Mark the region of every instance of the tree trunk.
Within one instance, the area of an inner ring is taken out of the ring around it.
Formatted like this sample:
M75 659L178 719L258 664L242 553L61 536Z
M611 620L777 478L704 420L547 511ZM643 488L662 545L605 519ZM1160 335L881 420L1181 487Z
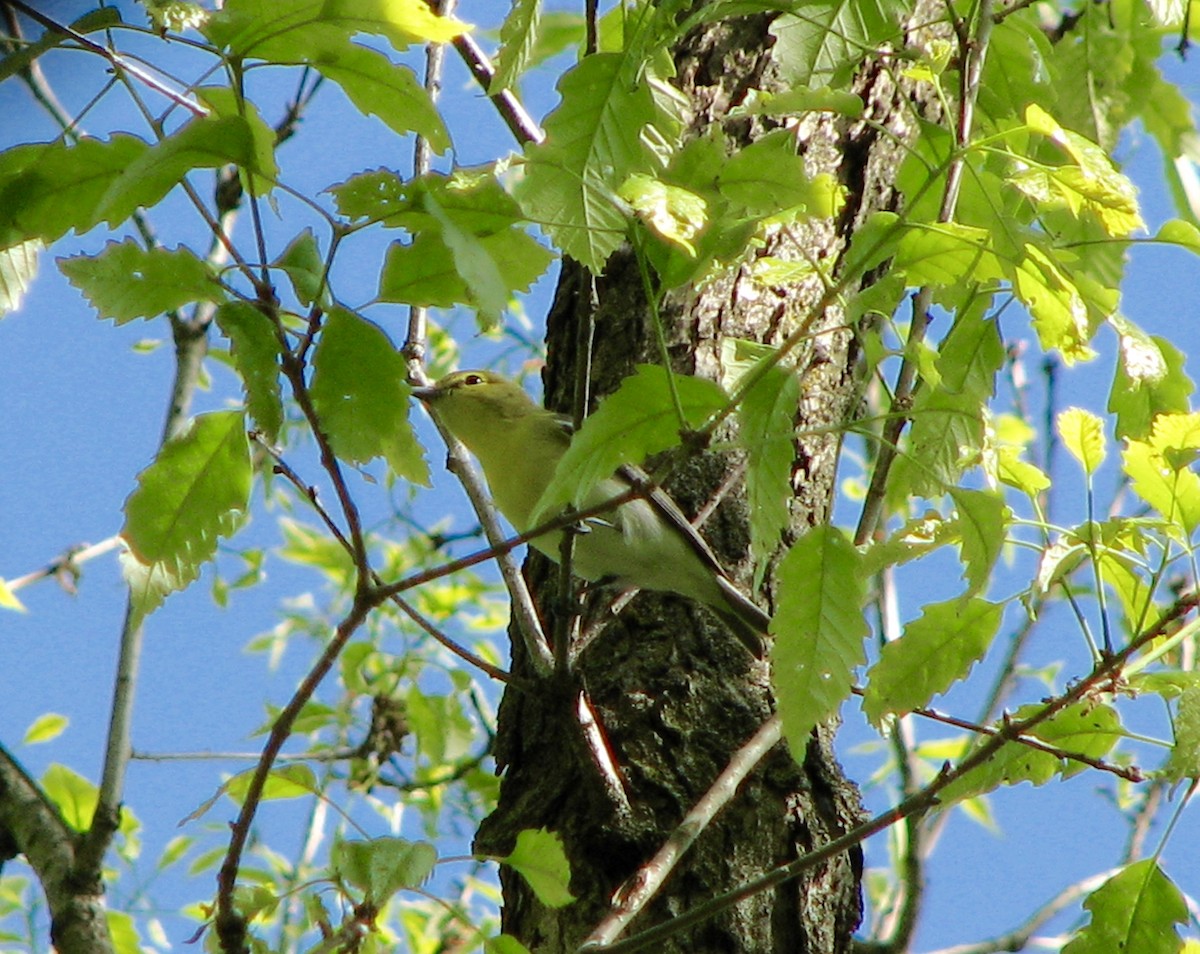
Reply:
M583 650L573 684L539 693L508 692L501 707L497 757L506 772L497 809L478 833L479 849L504 853L523 828L547 828L561 835L571 864L574 904L554 911L541 905L518 876L504 874L504 929L538 952L574 950L607 912L613 892L650 857L774 708L766 665L752 659L714 616L685 600L642 592ZM824 291L820 281L768 289L750 278L753 254L835 263L854 229L871 211L890 207L906 112L889 74L876 60L862 64L855 88L868 108L860 121L822 113L800 119L797 138L811 174L832 172L847 189L847 202L838 220L782 231L729 273L703 287L670 294L663 310L675 372L719 379L722 341L730 336L777 344L800 325ZM781 744L763 761L688 854L631 930L661 923L835 838L862 818L857 789L844 776L832 753L833 725L815 731L802 765ZM594 319L591 398L609 393L641 362L658 362L659 351L633 254L614 254L594 286L582 267L565 261L547 329L546 404L569 412L581 348L579 329ZM861 850L855 849L767 893L758 895L655 948L665 951L845 952L861 916ZM796 359L804 390L796 421L797 438L790 538L827 519L834 488L839 426L852 416L860 398L856 340L838 309L829 309L810 326L816 334ZM692 102L691 135L718 124L733 151L770 130L761 120L727 116L752 88L779 89L767 15L709 25L689 35L675 51L678 87ZM745 587L750 577L745 503L734 488L706 521L702 530L731 574ZM729 455L708 454L692 460L668 488L689 517L709 502L728 479ZM581 691L591 703L630 797L627 808L603 782L583 742L575 700ZM555 617L557 573L539 558L528 568L547 622ZM613 594L592 592L586 602L585 621L604 609ZM515 670L529 670L515 641ZM754 597L767 606L770 593Z

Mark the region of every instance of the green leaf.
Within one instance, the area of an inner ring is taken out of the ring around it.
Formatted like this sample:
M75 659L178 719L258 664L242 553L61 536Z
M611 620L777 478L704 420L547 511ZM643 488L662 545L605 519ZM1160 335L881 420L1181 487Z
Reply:
M1172 219L1163 224L1153 239L1157 242L1175 244L1190 251L1200 254L1200 229L1193 223L1179 219Z
M811 88L827 85L845 86L857 64L888 38L899 39L898 20L906 14L908 2L884 3L879 0L863 0L851 3L844 0L811 0L793 6L794 10L775 19L769 30L775 41L774 54L781 76L790 87Z
M1138 495L1170 522L1180 527L1189 536L1200 523L1200 477L1193 468L1200 451L1200 413L1187 414L1163 414L1156 417L1148 441L1127 440L1123 455L1123 468Z
M910 285L954 286L966 280L979 281L999 280L1004 277L1004 271L992 247L992 234L986 229L952 222L942 223L915 223L903 232L896 250L895 267L903 269Z
M98 205L96 215L114 227L129 218L137 208L154 206L191 171L198 168L217 168L231 163L250 173L273 179L276 173L260 164L255 130L250 121L242 116L212 116L194 119L159 143L144 150L112 179Z
M324 308L328 308L331 299L326 276L326 264L319 250L315 236L310 228L304 228L289 244L283 253L272 263L274 267L282 269L287 276L297 298L305 307L319 302Z
M781 540L790 518L788 503L792 496L792 469L795 457L793 439L800 398L800 386L797 374L776 365L749 391L738 407L739 439L747 451L746 491L750 520L751 548L756 574L755 589L768 567L768 560Z
M477 309L481 326L486 331L501 324L504 310L508 302L508 290L502 274L498 258L469 231L458 226L432 195L427 193L424 197L425 208L441 227L442 240L450 251L457 271L469 290Z
M1073 407L1060 412L1056 420L1056 427L1067 449L1082 466L1085 473L1089 477L1095 473L1103 463L1106 454L1103 422L1095 415L1081 408Z
M270 443L276 440L283 422L283 411L279 380L280 362L280 345L271 321L259 310L246 302L233 301L223 304L217 311L215 317L218 327L230 338L232 358L243 384L247 408L256 425Z
M529 220L538 221L560 249L597 272L625 237L627 222L624 206L615 193L633 172L652 172L662 166L660 146L674 145L680 130L678 94L646 72L637 78L625 54L599 53L588 56L564 75L558 86L563 102L545 119L546 142L526 148L525 175L516 188L516 196Z
M130 548L123 569L143 614L156 607L166 593L184 587L198 576L201 566L215 554L219 536L230 536L242 523L248 504L252 473L243 415L232 410L199 415L185 432L164 444L154 462L138 475L138 487L126 501L122 536Z
M489 93L494 95L506 89L517 89L519 79L531 62L537 45L541 12L541 0L515 0L500 29L500 48L494 59L495 72L489 84Z
M409 199L407 183L395 173L385 168L361 173L326 190L333 196L339 214L350 220L371 220L393 227L401 223L393 217L412 209L412 204Z
M433 765L444 765L468 756L473 739L473 727L463 710L458 697L454 695L438 695L426 693L414 685L403 699L407 720L416 739L420 753Z
M310 796L320 792L321 787L314 772L309 766L297 762L271 769L265 781L260 798L265 801L286 800ZM244 803L254 776L254 770L248 770L235 776L226 783L224 791L234 802L240 805Z
M983 409L993 395L995 376L1004 361L1005 351L995 322L983 317L981 306L986 299L975 299L968 307L961 309L949 334L940 347L940 354L935 365L937 380L930 380L919 394L911 413L913 422L906 454L895 472L893 487L906 486L909 492L933 497L956 485L962 472L979 461L984 442Z
M1026 107L1025 120L1029 127L1044 135L1076 164L1047 169L1051 185L1061 202L1075 215L1087 211L1094 214L1109 235L1123 239L1144 226L1138 206L1136 189L1130 180L1117 170L1112 160L1102 148L1076 132L1064 128L1035 101Z
M55 713L47 713L37 718L26 732L23 742L26 746L48 742L60 736L69 724L69 718L63 715Z
M555 512L567 502L579 506L600 482L609 478L624 464L640 464L650 455L679 445L681 425L672 399L668 373L658 366L640 365L634 374L623 380L617 391L602 400L595 413L586 418L558 465L553 479L534 510L535 515ZM727 397L717 384L703 379L674 374L673 380L681 402L685 419L681 426L699 427L711 414L725 405Z
M37 272L38 257L44 246L39 239L31 239L0 250L0 317L19 308L23 299Z
M142 139L124 134L117 134L107 141L84 137L73 147L61 143L24 145L0 153L0 247L9 247L38 237L48 245L72 230L82 235L100 220L97 209L104 196L129 166L137 162L151 148Z
M703 198L683 188L665 183L658 179L636 172L619 188L618 193L656 235L669 242L673 242L693 257L697 252L691 241L707 226L707 205Z
M944 805L991 791L1002 784L1012 785L1027 781L1038 787L1061 773L1066 778L1085 769L1087 764L1062 758L1054 753L1016 742L1006 742L990 760L966 773L946 787L939 796ZM1077 703L1060 711L1031 730L1029 735L1061 750L1093 759L1103 758L1123 736L1119 718L1110 706L1088 703ZM1029 718L1040 709L1039 705L1027 705L1005 720L1016 722Z
M377 210L388 217L388 225L406 227L415 236L412 243L391 245L380 280L379 300L443 307L461 303L475 307L485 329L498 324L512 294L528 291L552 260L551 254L523 230L519 207L501 187L490 170L460 170L451 176L429 175L410 184L402 194L384 192L386 207Z
M58 259L59 268L73 285L79 289L103 318L110 318L120 325L137 318L151 318L197 301L220 302L224 297L213 269L187 248L180 247L172 251L162 248L143 249L133 238L120 243L109 242L100 254Z
M75 831L82 832L89 830L98 802L98 789L94 784L65 766L55 763L48 767L40 781L43 793L57 809L64 822Z
M359 888L365 893L365 901L377 907L382 906L399 890L419 887L428 879L437 861L437 850L432 844L422 841L415 842L393 837L386 837L365 841L339 841L335 847L331 861L335 873L346 882Z
M994 475L995 479L1021 491L1035 500L1039 494L1050 486L1050 480L1039 468L1023 458L1037 433L1022 419L1010 414L1001 414L994 418L990 430L994 452ZM985 462L991 456L985 452Z
M467 286L455 265L453 257L441 237L427 230L416 235L411 243L394 242L389 246L381 273L377 299L384 302L397 302L428 307L449 308L459 303L467 304L470 296Z
M289 51L296 46L330 33L348 36L361 32L385 36L397 49L404 49L412 43L447 42L464 32L466 25L450 17L439 16L422 0L227 0L219 10L212 12L203 31L213 42L236 56L286 62Z
M966 677L972 666L982 658L991 644L999 627L1004 611L1004 605L977 599L963 600L956 598L942 603L925 605L921 617L907 624L902 637L884 645L879 661L869 671L863 710L869 720L878 726L888 714L903 714L926 705L933 696L946 691L954 683Z
M204 87L197 90L198 97L213 109L216 116L239 119L245 122L251 136L253 156L253 162L239 167L239 175L243 186L249 195L260 196L267 195L280 175L275 153L278 138L275 131L262 117L253 102L239 97L231 87Z
M409 67L394 63L383 53L355 43L340 30L321 27L310 27L289 32L273 38L270 44L270 57L274 62L310 65L340 87L354 106L363 114L376 116L400 136L412 132L423 136L437 154L445 152L450 146L449 135L429 94Z
M133 917L126 913L114 911L105 911L105 919L114 954L141 954L146 949L142 946Z
M323 430L337 456L354 463L365 463L381 455L397 475L413 482L429 485L428 466L408 420L411 390L405 382L407 372L404 360L380 328L341 307L330 310L315 351L311 396Z
M885 261L893 257L901 236L906 233L901 219L896 213L888 211L876 211L870 215L862 225L854 231L849 247L844 255L845 269L857 275L876 268Z
M1107 881L1084 901L1084 908L1091 913L1091 920L1063 949L1063 954L1112 954L1117 951L1141 954L1178 954L1181 943L1175 925L1188 921L1188 909L1184 898L1172 881L1162 871L1152 857L1127 866Z
M1115 433L1118 438L1143 438L1149 431L1157 414L1187 412L1194 387L1185 370L1185 355L1167 339L1157 336L1148 336L1129 321L1115 317L1111 320L1120 335L1120 354L1108 400L1107 411L1116 415Z
M1005 543L1007 527L1011 520L1011 512L1004 502L1003 496L995 492L953 488L949 493L955 504L961 536L960 550L964 566L963 574L968 583L967 597L976 594L987 586L991 571L999 557Z
M1174 744L1168 759L1162 770L1163 777L1173 782L1188 778L1200 777L1200 686L1190 686L1182 692L1174 719Z
M525 829L518 834L516 844L511 854L496 860L511 867L522 875L541 903L551 908L565 907L576 899L569 891L570 867L559 835L544 829Z
M794 134L786 130L778 130L738 150L728 161L719 174L717 184L721 193L740 213L755 216L776 216L793 209L804 211L813 217L827 217L835 211L838 193L828 176L811 177L806 170L806 160L797 153Z
M774 682L785 736L795 759L803 760L812 728L835 714L843 701L849 696L855 667L866 663L863 641L869 630L861 610L866 596L861 555L841 530L827 524L812 528L792 546L777 568L778 600L770 631L776 637L771 653Z
M830 112L853 118L859 118L865 109L861 96L847 91L825 86L813 89L803 88L788 89L778 93L754 90L746 105L736 108L733 112L740 113L744 111L751 115L784 116L796 116L814 112Z
M873 543L864 555L864 572L870 576L888 567L901 565L924 556L942 547L960 540L960 528L957 520L947 519L935 510L928 510L923 515L913 518L882 542Z
M1068 364L1095 357L1089 344L1093 329L1086 304L1076 284L1052 257L1034 244L1025 244L1023 257L1017 262L1010 276L1014 291L1029 310L1042 348L1047 351L1058 350Z

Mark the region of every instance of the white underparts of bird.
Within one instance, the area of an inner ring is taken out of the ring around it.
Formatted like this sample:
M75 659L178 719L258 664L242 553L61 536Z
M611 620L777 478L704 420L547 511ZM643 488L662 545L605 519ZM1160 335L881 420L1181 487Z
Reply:
M734 586L713 552L666 493L657 488L599 515L580 521L573 549L572 572L589 582L612 578L631 587L676 593L702 603L714 611L755 656L762 656L769 617ZM570 442L569 430L555 414L536 405L518 384L489 371L459 371L446 376L430 387L414 389L414 394L429 405L445 427L469 449L481 465L496 506L518 532L525 533L554 515L535 512ZM599 482L577 507L585 512L627 492L640 477L631 469ZM530 544L556 562L560 561L561 529L537 536Z

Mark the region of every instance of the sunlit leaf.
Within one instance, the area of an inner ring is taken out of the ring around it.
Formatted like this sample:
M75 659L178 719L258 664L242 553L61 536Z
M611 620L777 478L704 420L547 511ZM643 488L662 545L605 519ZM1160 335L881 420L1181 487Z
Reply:
M99 797L98 789L94 784L67 767L57 763L49 766L40 780L42 792L56 808L68 826L78 832L87 831L91 825Z
M1181 694L1174 720L1174 742L1169 759L1162 769L1163 777L1175 782L1188 777L1200 777L1200 685L1188 688Z
M221 306L214 315L218 326L230 339L232 357L243 383L247 408L256 425L270 443L277 437L283 421L283 411L279 380L280 362L280 345L274 326L264 313L246 302L232 301Z
M1085 473L1090 476L1096 472L1103 462L1106 454L1103 423L1097 416L1081 408L1073 407L1060 412L1056 420L1056 428L1067 449L1082 466Z
M746 490L751 532L751 547L758 583L767 569L768 559L780 542L790 516L788 505L792 490L792 468L795 456L793 438L800 397L800 386L797 374L776 365L748 392L738 408L739 434L747 453Z
M1016 742L1007 742L985 763L966 773L942 790L940 797L945 804L990 791L1001 785L1010 785L1026 782L1041 786L1058 775L1070 776L1086 768L1085 764L1061 756L1053 752ZM1078 754L1093 759L1103 758L1121 738L1121 725L1115 710L1105 704L1077 703L1057 712L1030 731L1031 736L1067 753ZM1037 704L1019 708L1007 721L1019 721L1033 715L1038 709Z
M70 721L68 717L57 713L48 713L38 717L25 733L23 744L28 745L39 744L51 741L59 736L67 727Z
M260 797L263 801L282 800L310 796L320 791L320 786L313 771L309 766L297 763L272 768L264 783ZM225 787L225 793L238 804L243 803L248 794L250 785L254 776L254 770L248 770L233 777Z
M794 544L777 567L778 600L770 631L776 637L771 653L775 687L785 735L795 759L803 760L812 727L835 714L850 692L855 668L866 663L864 642L868 629L862 610L866 594L860 555L840 529L822 524L810 530Z
M869 671L863 712L876 725L888 714L902 714L927 704L935 694L945 692L953 683L966 677L973 665L980 660L991 644L1003 616L1004 605L978 599L964 600L956 598L942 603L926 605L920 617L906 625L902 636L884 645L879 661Z
M1172 881L1163 874L1153 857L1130 864L1084 900L1084 908L1091 913L1091 920L1063 949L1063 954L1111 954L1116 951L1137 952L1141 954L1178 954L1181 942L1175 925L1188 921L1188 909L1183 897Z
M1132 482L1134 491L1168 520L1178 525L1189 535L1200 525L1200 475L1196 472L1195 463L1200 455L1200 413L1159 415L1155 420L1148 441L1128 440L1123 453L1123 469Z
M509 855L497 860L511 867L522 875L541 903L551 908L564 907L575 900L569 889L570 867L559 835L544 829L525 829L518 834L515 848Z
M408 419L411 390L406 383L407 370L404 360L379 327L344 309L336 307L330 311L316 348L311 394L318 415L335 453L349 462L364 463L382 456L398 475L417 483L428 484L428 467Z
M274 178L274 170L261 166L259 159L259 144L252 122L240 115L223 117L212 115L193 119L172 135L142 151L111 180L96 209L96 216L115 226L129 218L137 208L154 206L191 171L233 164L248 172L269 180Z
M494 94L506 89L516 89L519 80L533 57L538 39L539 25L541 18L541 0L514 0L500 30L500 48L494 60L495 72L489 85L489 92Z
M605 398L595 412L587 418L559 463L553 480L544 493L535 512L549 513L566 503L580 504L599 482L611 477L622 464L640 464L648 456L679 445L681 425L666 372L658 366L643 365L623 381L617 391ZM685 415L684 426L697 427L712 413L725 405L727 398L717 385L704 379L676 375L673 379Z
M121 533L130 550L124 570L136 594L148 600L146 608L151 610L161 596L196 579L203 564L214 556L219 537L232 535L244 520L248 504L252 472L243 414L232 410L199 415L183 433L164 444L154 462L138 475L138 486L125 502L125 523Z
M363 890L369 904L381 906L401 889L420 887L428 878L437 860L437 850L432 844L422 841L414 842L392 836L364 841L339 841L333 851L332 864L335 872L347 882Z
M306 228L297 235L272 265L285 271L297 299L307 307L318 301L327 308L330 298L326 275L326 264L320 252L315 235L310 228Z
M31 239L0 250L0 317L19 308L29 287L32 283L37 271L39 255L44 246L40 239Z
M121 243L109 242L99 254L60 259L59 267L73 285L80 289L103 318L111 318L119 325L136 318L151 318L197 301L220 302L224 297L212 268L188 249L144 248L132 239Z
M647 74L635 78L624 55L600 52L586 57L563 77L558 86L562 101L545 121L546 142L527 148L525 174L515 192L528 218L539 223L561 250L597 271L625 237L626 213L616 191L633 173L651 171L661 165L661 159L647 143L651 138L671 143L679 133L678 95Z
M98 209L104 197L130 166L138 162L150 148L145 141L119 132L106 141L83 136L75 145L35 143L19 146L0 153L0 247L10 247L36 238L49 244L72 229L81 234L92 228L101 218ZM126 206L123 218L133 211L132 206Z

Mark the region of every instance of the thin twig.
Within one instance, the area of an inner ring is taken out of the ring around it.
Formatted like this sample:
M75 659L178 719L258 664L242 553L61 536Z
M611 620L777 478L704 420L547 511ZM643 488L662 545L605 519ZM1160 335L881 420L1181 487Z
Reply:
M523 145L541 143L545 137L544 132L529 114L516 96L508 89L492 92L489 87L496 72L487 56L470 35L464 33L453 39L453 44L477 82L487 94L517 141Z
M15 591L47 578L56 577L68 590L73 590L73 583L80 575L79 566L122 545L120 535L113 535L95 544L82 544L70 548L41 568L8 581L7 585L10 590ZM69 585L68 578L73 582Z
M1147 777L1137 765L1122 766L1077 752L1060 748L1035 737L1018 736L1010 741L1044 752L1062 760L1082 763L1103 772L1109 773L1134 783L1146 782ZM993 726L980 724L948 715L929 708L922 707L912 710L912 714L917 715L948 725L982 735L995 735L1001 730Z
M218 888L214 923L222 951L242 951L246 946L246 921L236 908L234 897L241 861L262 794L273 765L291 731L297 717L336 662L346 644L377 604L378 599L360 588L350 609L336 628L333 638L274 722L259 761L249 783L238 817L232 825L229 845L217 877Z
M604 948L615 940L652 899L683 856L726 804L733 798L741 784L782 737L782 720L776 713L768 718L747 743L735 752L724 769L712 785L688 812L652 858L644 864L614 892L612 910L585 940L583 947Z
M519 683L523 682L508 672L493 665L451 639L397 593L390 598L399 609L436 641L452 653L497 680L506 683ZM264 441L256 431L252 436L274 460L273 470L290 482L313 508L336 541L352 556L351 544L320 501L315 487L304 482L300 476L282 457L277 450ZM376 586L384 586L384 581L373 571L373 580ZM532 688L526 684L523 688Z
M204 106L182 93L171 88L129 61L115 51L93 41L68 26L59 23L20 0L6 0L7 4L17 9L46 28L73 40L85 49L107 59L117 71L126 73L137 80L198 117L207 116L209 112Z

